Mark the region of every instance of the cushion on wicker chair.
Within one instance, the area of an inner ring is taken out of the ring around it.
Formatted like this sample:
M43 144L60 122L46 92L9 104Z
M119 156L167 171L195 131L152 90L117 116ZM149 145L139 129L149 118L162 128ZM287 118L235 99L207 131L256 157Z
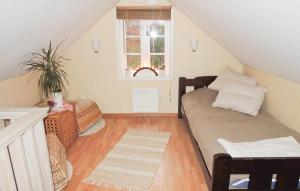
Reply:
M102 117L102 113L98 106L94 101L87 99L78 99L76 102L76 110L78 123L79 133L81 133L87 129L96 122Z
M76 111L78 116L81 116L89 110L95 103L94 101L87 99L78 99L76 102Z

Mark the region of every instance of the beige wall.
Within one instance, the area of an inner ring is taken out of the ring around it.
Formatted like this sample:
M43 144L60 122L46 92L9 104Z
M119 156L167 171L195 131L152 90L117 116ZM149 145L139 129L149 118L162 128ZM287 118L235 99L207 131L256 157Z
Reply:
M115 8L113 8L77 42L66 52L66 56L70 58L72 61L67 68L69 75L70 86L68 90L69 97L73 99L79 97L90 98L96 101L103 111L107 113L122 113L131 112L131 92L132 88L147 87L156 87L160 89L160 112L177 112L177 105L178 77L182 76L191 77L202 75L218 74L224 67L229 66L238 71L242 72L243 67L239 62L217 43L203 32L193 23L189 20L177 10L173 8L174 34L173 75L173 80L167 81L120 81L118 77L116 38L115 13ZM199 47L197 52L192 52L189 47L189 39L196 36L199 40ZM98 54L93 53L90 44L91 39L99 39L101 43L101 48ZM169 95L169 89L171 90Z
M257 78L259 84L266 87L268 90L267 96L263 108L281 122L287 126L294 129L300 133L300 85L290 81L281 78L261 71L248 66L245 66L244 70L245 74L252 76Z
M22 75L24 76L19 76L12 78L6 80L0 81L0 107L25 107L32 106L40 100L37 87L37 80L33 79L29 82L28 80L29 76L27 75Z

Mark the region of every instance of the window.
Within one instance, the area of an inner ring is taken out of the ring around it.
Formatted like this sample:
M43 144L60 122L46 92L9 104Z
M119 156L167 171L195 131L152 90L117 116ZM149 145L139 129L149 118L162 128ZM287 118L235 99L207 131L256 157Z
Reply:
M122 78L133 79L168 79L170 76L171 67L170 62L170 20L150 19L145 19L141 19L133 18L119 19L118 22L119 51L120 59L120 73ZM148 69L148 74L147 72L140 75L134 74L138 71L141 71L141 67L143 69Z

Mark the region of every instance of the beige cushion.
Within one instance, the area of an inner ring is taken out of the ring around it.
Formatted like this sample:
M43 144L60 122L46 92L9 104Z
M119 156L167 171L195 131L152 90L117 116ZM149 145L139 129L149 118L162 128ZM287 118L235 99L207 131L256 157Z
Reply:
M87 99L78 99L76 102L76 109L77 115L81 116L84 113L88 110L94 105L95 105L95 102L91 100Z
M220 88L219 93L215 101L212 105L214 107L218 107L226 109L230 109L236 111L255 116L257 115L264 100L265 88L258 86L247 85L233 81L229 80L225 80L222 87Z
M210 89L218 91L222 87L225 80L231 80L242 83L250 85L256 85L256 80L255 78L246 76L247 75L240 74L234 71L229 68L225 68L223 72L219 75L218 76L215 81L211 83L208 87Z
M76 108L78 123L79 133L81 133L84 131L96 122L102 117L102 112L94 101L87 99L78 99L76 104Z

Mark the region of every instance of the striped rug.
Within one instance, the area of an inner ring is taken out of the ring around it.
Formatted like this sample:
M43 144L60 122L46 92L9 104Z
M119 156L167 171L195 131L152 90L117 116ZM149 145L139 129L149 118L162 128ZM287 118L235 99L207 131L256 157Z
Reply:
M85 181L85 182L101 186L111 186L116 188L139 191L143 191L149 189L153 181L161 160L163 154L170 137L170 133L157 132L142 130L137 130L129 129L127 131L116 145L107 155Z

